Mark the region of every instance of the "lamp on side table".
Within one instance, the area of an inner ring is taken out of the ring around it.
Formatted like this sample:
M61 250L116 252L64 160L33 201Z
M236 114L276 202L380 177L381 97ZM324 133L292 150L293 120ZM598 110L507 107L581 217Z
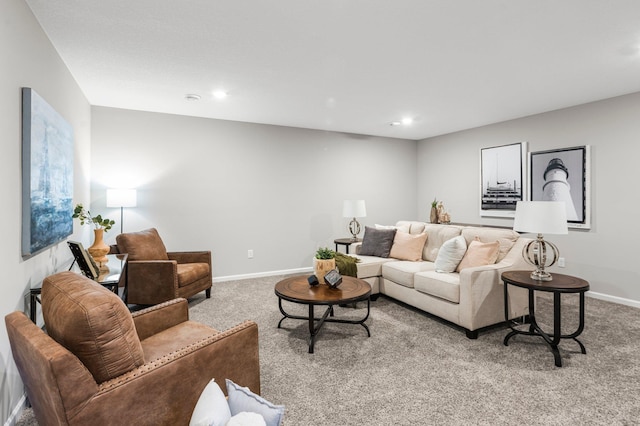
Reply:
M364 200L345 200L343 207L343 217L349 218L350 216L352 219L348 228L352 236L353 241L357 241L357 235L361 232L361 227L359 223L356 218L361 217L366 217L366 208Z
M542 234L568 234L566 211L565 203L554 201L518 201L516 205L515 219L513 229L518 232L537 233L537 239L530 242L523 248L523 256L526 262L536 267L536 270L531 273L531 278L540 281L549 281L553 279L550 273L545 271L545 267L549 267L555 264L559 257L559 251L556 246L549 241L545 241ZM548 258L547 254L553 254L552 260Z

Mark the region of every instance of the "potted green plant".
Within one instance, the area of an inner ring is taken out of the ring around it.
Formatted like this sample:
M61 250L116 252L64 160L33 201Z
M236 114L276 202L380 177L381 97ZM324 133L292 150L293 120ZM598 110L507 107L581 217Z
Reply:
M324 276L330 271L336 268L336 264L335 259L336 254L334 250L329 249L327 246L323 248L318 248L314 257L314 272L317 278L320 283L324 283Z
M106 255L109 253L110 248L104 241L104 233L111 229L116 222L107 218L103 218L101 215L91 216L90 211L86 209L82 204L76 204L72 218L79 219L81 225L93 225L94 237L94 242L87 250L97 263L101 266L107 263L108 259Z

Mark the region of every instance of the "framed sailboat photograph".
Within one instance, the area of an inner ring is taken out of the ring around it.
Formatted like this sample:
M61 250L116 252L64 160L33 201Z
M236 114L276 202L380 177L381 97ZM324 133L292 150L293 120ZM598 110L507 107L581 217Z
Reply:
M516 203L526 199L527 186L525 181L527 174L525 170L527 150L527 142L519 142L511 144L486 148L482 148L480 154L480 164L481 197L480 216L489 217L506 217L513 218L515 214Z

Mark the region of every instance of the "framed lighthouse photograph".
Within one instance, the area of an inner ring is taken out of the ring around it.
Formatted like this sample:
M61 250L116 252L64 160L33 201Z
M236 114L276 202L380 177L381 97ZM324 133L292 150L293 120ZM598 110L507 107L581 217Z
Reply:
M552 150L533 152L529 153L530 187L529 193L531 201L565 201L568 225L571 228L590 229L590 146L578 146Z

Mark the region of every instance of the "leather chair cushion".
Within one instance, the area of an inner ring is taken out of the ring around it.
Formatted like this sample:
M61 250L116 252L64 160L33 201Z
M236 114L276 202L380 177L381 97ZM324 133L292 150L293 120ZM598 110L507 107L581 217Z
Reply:
M80 359L93 376L98 384L116 377L144 364L144 353L136 331L132 316L123 302L118 296L92 280L73 272L62 272L45 278L42 288L42 308L46 329L51 337Z
M149 229L137 232L119 234L116 238L119 253L128 253L128 260L168 260L167 250L155 227Z
M184 264L177 264L178 283L179 287L183 287L188 285L200 279L205 278L209 275L209 265L206 263L188 263Z

